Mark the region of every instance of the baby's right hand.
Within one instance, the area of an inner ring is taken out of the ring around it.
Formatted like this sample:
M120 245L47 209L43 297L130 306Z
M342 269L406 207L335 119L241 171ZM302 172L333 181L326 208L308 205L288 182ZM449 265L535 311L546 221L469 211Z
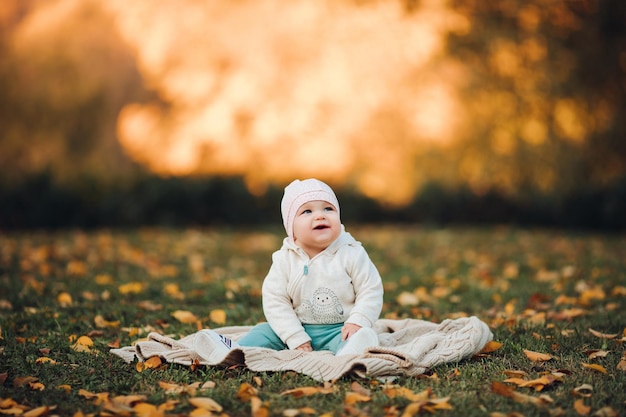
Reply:
M295 350L300 350L309 352L313 351L312 347L310 342L307 342L295 348Z

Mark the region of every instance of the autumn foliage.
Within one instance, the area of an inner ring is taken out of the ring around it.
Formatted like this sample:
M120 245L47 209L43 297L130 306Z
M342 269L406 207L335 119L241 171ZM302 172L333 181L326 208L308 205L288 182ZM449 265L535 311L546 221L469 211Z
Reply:
M282 232L210 230L162 230L12 233L0 236L0 415L33 416L242 416L366 416L407 417L419 415L515 416L519 415L614 416L622 414L625 406L626 358L626 317L624 313L626 294L626 241L623 236L577 235L548 231L527 231L512 229L485 229L431 230L416 228L353 226L385 279L385 319L416 318L438 322L446 318L476 315L489 324L495 336L475 358L440 366L415 379L402 376L383 381L357 377L322 383L292 372L254 373L240 367L226 369L196 365L184 366L167 363L158 357L129 365L107 351L132 344L155 332L177 338L204 328L253 324L262 320L260 285L269 265L271 252L281 243Z

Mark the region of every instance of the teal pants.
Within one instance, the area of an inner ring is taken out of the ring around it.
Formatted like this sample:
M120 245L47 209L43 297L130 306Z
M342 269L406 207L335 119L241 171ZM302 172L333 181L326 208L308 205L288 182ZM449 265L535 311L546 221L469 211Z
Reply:
M303 324L305 332L311 337L311 343L313 350L317 351L326 350L336 353L339 348L343 345L341 331L344 323L339 323L330 325L314 324ZM255 326L238 341L240 346L253 347L262 347L277 350L284 350L289 348L275 333L268 323L260 323Z

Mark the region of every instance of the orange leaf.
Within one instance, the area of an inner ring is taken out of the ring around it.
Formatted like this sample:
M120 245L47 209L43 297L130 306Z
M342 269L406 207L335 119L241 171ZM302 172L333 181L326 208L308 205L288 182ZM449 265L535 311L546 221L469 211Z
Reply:
M291 395L297 398L304 396L309 396L314 395L319 393L324 394L329 394L334 392L334 388L330 387L301 387L281 392L281 395Z
M80 336L76 341L71 347L74 350L78 352L87 352L87 353L91 352L91 347L93 347L93 343L92 339L87 336Z
M24 417L38 417L47 415L50 411L55 409L57 407L55 406L42 406L35 408L21 414Z
M140 293L144 290L146 286L144 283L140 282L130 282L132 283L123 284L118 287L118 291L122 294L124 295L131 294L136 294Z
M237 395L237 396L242 402L246 402L248 401L253 397L258 395L258 392L256 388L255 388L251 385L247 383L242 383L239 388Z
M536 362L547 361L553 359L553 356L546 354L532 351L524 349L523 351L528 358L532 361Z
M622 356L621 360L620 361L617 365L616 367L617 369L622 371L626 371L626 351Z
M485 345L481 350L479 353L491 353L501 348L503 345L502 343L495 341L490 341L485 344Z
M142 372L147 369L150 369L158 367L162 364L162 361L160 357L156 356L153 356L142 362L137 362L136 367L137 372Z
M593 364L582 363L581 365L585 368L590 369L606 374L608 373L606 369L602 366L601 365Z
M62 307L68 307L72 305L72 298L70 294L66 292L61 292L57 297L57 301L60 305Z
M366 395L361 394L354 392L347 392L345 398L344 403L350 405L360 402L367 402L371 400L371 397Z
M574 403L574 408L578 415L588 415L591 410L591 407L585 405L582 399L576 399Z
M149 403L144 402L140 402L132 407L132 408L136 417L164 417L164 411L159 409L154 405Z
M269 412L268 405L267 403L263 402L257 397L252 397L251 400L251 413L252 417L265 417L269 416Z

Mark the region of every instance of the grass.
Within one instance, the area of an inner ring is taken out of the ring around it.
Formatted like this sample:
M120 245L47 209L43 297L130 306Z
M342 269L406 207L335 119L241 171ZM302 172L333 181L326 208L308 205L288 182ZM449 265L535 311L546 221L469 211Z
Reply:
M233 230L180 230L148 229L128 231L11 232L0 237L0 413L35 411L41 406L52 407L50 415L145 415L137 408L111 410L105 401L89 398L85 392L115 396L141 395L141 402L159 406L152 415L188 415L196 409L188 400L200 396L215 399L229 416L251 415L251 403L236 396L243 383L254 386L263 405L257 416L266 410L268 415L355 415L378 416L411 415L408 398L385 394L383 381L347 378L334 382L335 393L298 397L280 394L296 387L321 387L322 383L295 373L254 373L242 368L228 369L167 364L141 372L107 351L114 345L126 346L154 331L178 337L197 331L199 323L180 323L170 313L183 309L196 315L203 327L253 324L263 319L259 286L270 265L270 254L280 246L283 233L279 229L247 231ZM503 345L496 351L456 363L442 364L419 378L400 377L393 383L419 393L430 390L434 398L447 398L452 410L437 410L433 413L444 416L524 415L529 416L626 413L626 371L621 368L625 352L623 340L626 327L626 236L505 228L430 229L414 227L360 226L347 228L364 244L382 274L386 289L383 316L389 318L416 318L438 322L445 319L474 314L491 326L495 340ZM505 383L511 390L504 394L492 391L492 383L505 381L508 370L525 371L529 381L558 370L562 381L545 385L541 391ZM369 391L369 401L348 405L345 398L355 380ZM209 388L175 394L166 393L159 382L190 386L211 382ZM77 337L88 335L95 342L90 352L80 352L72 347ZM544 362L531 362L524 350L551 354L554 359ZM594 388L587 397L572 394L585 383ZM225 311L226 323L211 321L211 311ZM532 402L543 394L551 400L542 407ZM618 335L610 339L595 336L589 330ZM608 351L604 357L590 358L593 350ZM417 303L404 303L409 293L417 297ZM110 324L98 327L95 318L99 316ZM587 368L582 364L600 365L606 370Z

